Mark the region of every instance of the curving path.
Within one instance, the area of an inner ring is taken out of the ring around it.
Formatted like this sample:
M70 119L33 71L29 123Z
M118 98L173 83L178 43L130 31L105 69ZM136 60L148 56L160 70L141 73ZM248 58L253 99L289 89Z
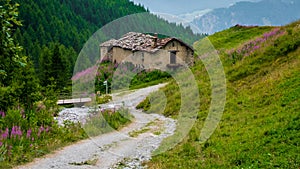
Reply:
M146 114L139 110L135 110L135 106L140 102L148 95L152 92L157 90L165 84L161 84L159 85L153 86L146 88L137 90L133 92L125 94L114 95L113 104L117 105L120 104L124 104L130 111L134 115L135 119L131 124L121 130L105 134L85 140L79 142L61 149L53 153L37 159L33 162L16 168L23 169L81 169L98 168L102 169L111 168L142 168L142 162L151 159L151 152L157 148L163 139L173 134L176 127L176 122L172 119L156 114ZM102 105L102 107L109 106L113 103L108 103L110 104ZM136 131L141 131L146 128L148 129L140 133ZM135 136L131 133L136 133L136 136Z

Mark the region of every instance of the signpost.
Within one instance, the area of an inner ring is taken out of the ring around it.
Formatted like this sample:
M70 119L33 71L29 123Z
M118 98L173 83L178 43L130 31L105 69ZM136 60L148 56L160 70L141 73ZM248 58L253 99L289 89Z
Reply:
M107 80L103 82L103 85L107 86L106 87L106 96L108 93L108 85Z

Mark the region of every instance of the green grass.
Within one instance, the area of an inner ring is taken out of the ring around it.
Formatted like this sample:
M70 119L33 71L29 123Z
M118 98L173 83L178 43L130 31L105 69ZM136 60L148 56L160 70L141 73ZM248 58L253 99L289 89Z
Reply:
M150 132L154 134L155 135L160 135L163 130L163 123L157 119L155 119L155 120L148 123L143 127L140 129L129 132L129 136L132 137L137 137L141 134L148 132Z
M96 114L90 117L90 118L87 122L83 127L88 136L97 136L104 133L110 132L116 130L118 130L131 122L132 118L133 118L128 109L123 108L119 108L121 109L115 111L115 112L111 110L106 110L103 112L96 112Z
M133 131L129 133L129 136L132 137L137 137L141 134L148 132L150 129L151 128L141 128L143 129Z
M148 82L143 83L136 85L130 86L130 88L128 89L132 90L144 88L151 86L157 85L161 83L165 83L170 79L166 78L161 78L163 79L159 79Z
M105 93L107 88L103 84L106 80L108 84L108 91L110 94L112 89L114 93L115 92L122 91L130 89L130 90L144 88L150 86L156 85L160 83L164 83L168 81L172 76L168 73L157 69L153 70L145 70L141 68L136 67L131 63L125 63L119 64L116 69L114 64L110 62L105 62L99 64L97 75L95 83L95 91L98 92Z
M215 48L219 50L224 49L230 49L239 45L242 43L246 42L246 41L254 38L261 35L266 32L271 30L273 27L266 26L264 27L250 27L236 26L229 29L219 32L216 33L208 37L208 38L214 46Z
M171 75L166 72L165 72L158 70L153 70L151 71L143 71L136 75L132 80L129 87L132 91L132 89L137 89L144 88L150 86L156 85L160 83L164 83L170 79L171 77Z
M300 48L299 37L300 29L300 22L297 22L281 28L288 32L280 37L266 41L264 46L249 56L243 58L234 63L230 62L225 50L238 48L242 44L252 40L273 29L269 27L239 28L235 27L216 34L209 37L217 50L221 50L220 55L225 70L227 81L227 99L224 113L222 119L213 135L204 143L199 142L200 132L203 126L204 121L207 116L210 100L211 89L208 75L203 64L199 60L192 70L198 82L201 105L198 114L197 121L188 135L181 143L172 149L156 156L147 164L151 168L245 168L293 168L298 169L300 166L300 91ZM180 94L175 81L171 81L170 84L162 89L167 98L167 106L163 114L169 116L176 117L180 109ZM146 100L140 107L143 108L149 108L150 102ZM200 47L196 43L195 48Z
M107 103L112 100L112 96L108 95L104 95L96 97L96 100L97 104L103 104Z

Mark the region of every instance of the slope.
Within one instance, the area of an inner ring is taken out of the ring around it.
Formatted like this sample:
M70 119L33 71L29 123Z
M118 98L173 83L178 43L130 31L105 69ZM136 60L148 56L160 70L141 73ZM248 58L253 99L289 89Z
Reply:
M299 168L300 164L300 136L299 132L300 126L300 75L300 22L296 22L282 27L235 27L215 34L209 37L220 55L225 70L227 81L227 99L222 119L213 135L203 145L199 141L199 136L209 109L211 89L208 75L203 64L199 60L192 70L197 80L199 87L201 105L196 123L185 139L181 143L171 150L154 157L147 165L151 168ZM174 81L162 89L168 100L164 115L176 117L179 110L180 94L176 83ZM195 48L199 51L205 46L201 45L202 40L195 44ZM149 104L146 99L141 105L146 108Z

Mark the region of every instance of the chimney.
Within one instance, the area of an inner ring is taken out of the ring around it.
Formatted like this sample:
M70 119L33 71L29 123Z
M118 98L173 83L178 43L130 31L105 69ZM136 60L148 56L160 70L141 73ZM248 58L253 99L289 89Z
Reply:
M152 42L152 47L155 48L157 47L158 39L158 34L156 33L154 33L153 44Z

